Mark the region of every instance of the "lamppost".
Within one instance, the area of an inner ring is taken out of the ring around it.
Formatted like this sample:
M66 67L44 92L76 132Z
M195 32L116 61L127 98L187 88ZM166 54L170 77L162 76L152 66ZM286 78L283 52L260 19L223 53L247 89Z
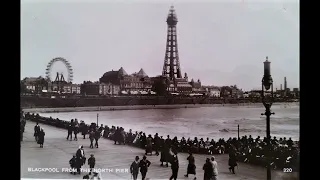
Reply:
M99 115L99 113L97 113L97 127L99 127L98 121Z
M265 109L265 113L260 114L266 116L266 126L267 146L267 151L268 153L266 159L267 157L267 180L271 180L271 176L270 157L270 139L271 141L270 132L270 116L275 113L271 113L271 109L270 109L272 105L274 96L273 93L273 82L270 71L270 62L268 61L268 57L266 57L266 61L264 63L264 75L262 79L262 90L261 92L262 102L266 110ZM270 94L266 95L266 92L270 92Z

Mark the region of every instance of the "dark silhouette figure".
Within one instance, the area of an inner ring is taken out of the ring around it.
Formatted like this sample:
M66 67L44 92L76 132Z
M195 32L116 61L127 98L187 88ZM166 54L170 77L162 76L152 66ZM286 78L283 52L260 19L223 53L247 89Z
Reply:
M156 152L157 157L159 154L160 140L159 135L158 137L158 133L156 133L153 140L154 140L154 149Z
M89 174L87 174L83 176L83 179L85 179L89 180L90 179Z
M70 136L70 141L72 141L72 136L73 128L71 124L70 124L67 129L68 130L68 134L66 139L67 139L68 141Z
M40 144L40 147L43 148L44 139L45 133L41 127L40 133L39 131L38 136L38 144Z
M77 173L80 174L80 169L82 165L84 165L86 160L83 148L83 146L80 146L76 153L76 163Z
M38 141L38 136L40 131L40 127L38 123L39 122L37 122L34 128L34 136L37 143Z
M113 136L114 142L115 145L118 141L120 144L119 140L120 136L120 131L119 127L117 127Z
M135 159L135 161L133 161L130 167L130 173L132 174L133 180L137 180L137 179L139 172L139 167L140 169L139 164L140 166L139 160L139 156L136 156Z
M161 156L160 160L161 162L161 166L163 166L163 163L166 162L166 166L168 167L168 164L170 156L169 150L170 152L170 147L171 143L170 136L168 135L166 140L165 141L161 152Z
M213 171L212 162L211 164L209 157L208 159L207 157L206 162L203 167L204 173L204 180L211 180L213 176Z
M153 139L149 133L147 140L146 138L146 146L145 155L150 154L152 155L152 143Z
M88 159L88 163L90 170L90 171L89 175L91 175L93 168L94 170L95 164L95 158L93 154L90 155L92 156Z
M92 129L89 134L90 144L90 148L93 148L93 142L95 138L95 133Z
M229 153L229 160L228 164L229 166L229 171L233 173L234 175L235 173L235 166L237 166L237 162L235 150L233 149L231 149Z
M172 156L171 166L172 174L170 178L170 180L174 179L175 180L177 179L179 167L179 163L177 155L177 153L175 150L173 157Z
M74 133L74 140L76 140L77 142L78 138L77 140L77 135L79 132L79 126L80 125L76 124L73 131Z
M79 126L79 130L82 134L83 135L83 139L85 139L85 137L88 132L88 128L86 124L85 125L84 121L81 121L80 125Z
M151 162L149 160L148 161L146 156L145 156L143 156L143 158L139 163L140 171L142 176L142 180L145 180L148 169L149 165L150 167Z
M98 141L101 136L101 132L98 130L97 129L94 136L95 142L95 147L98 148Z
M70 173L75 175L76 173L76 172L72 170L74 169L76 168L76 157L74 154L73 157L69 160L70 168L71 166L72 171Z
M185 176L186 177L188 177L189 173L190 174L196 175L196 171L195 160L194 155L193 157L192 152L189 152L189 156L187 158L188 162L187 173ZM193 178L196 179L196 178L197 177Z

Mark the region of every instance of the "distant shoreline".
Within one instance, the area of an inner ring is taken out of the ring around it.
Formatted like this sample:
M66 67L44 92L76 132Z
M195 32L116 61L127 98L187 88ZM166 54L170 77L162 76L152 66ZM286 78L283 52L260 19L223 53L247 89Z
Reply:
M239 104L185 104L165 105L142 105L122 106L100 106L80 107L72 107L52 108L24 108L23 111L33 113L50 113L69 112L78 112L99 111L109 111L130 110L134 110L155 109L172 109L191 108L212 107L227 107L248 106L252 106L263 105L260 103L243 103ZM276 103L273 105L282 104L292 104L290 103Z

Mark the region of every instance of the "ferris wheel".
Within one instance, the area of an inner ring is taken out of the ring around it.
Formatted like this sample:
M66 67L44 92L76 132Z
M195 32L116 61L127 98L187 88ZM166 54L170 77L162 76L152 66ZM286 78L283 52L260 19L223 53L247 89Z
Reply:
M68 73L67 82L70 83L73 81L73 70L71 64L65 59L61 57L59 57L52 59L48 64L46 70L46 78L52 81L51 76L51 72L53 64L57 62L62 62L66 67Z

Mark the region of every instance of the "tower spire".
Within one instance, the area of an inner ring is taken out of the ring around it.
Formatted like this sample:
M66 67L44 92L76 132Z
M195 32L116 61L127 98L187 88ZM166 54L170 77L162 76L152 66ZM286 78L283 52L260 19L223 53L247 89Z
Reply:
M167 39L165 56L163 70L162 75L168 77L171 81L175 79L176 78L181 78L181 72L179 58L177 40L177 35L176 26L178 21L174 6L171 6L167 17Z

